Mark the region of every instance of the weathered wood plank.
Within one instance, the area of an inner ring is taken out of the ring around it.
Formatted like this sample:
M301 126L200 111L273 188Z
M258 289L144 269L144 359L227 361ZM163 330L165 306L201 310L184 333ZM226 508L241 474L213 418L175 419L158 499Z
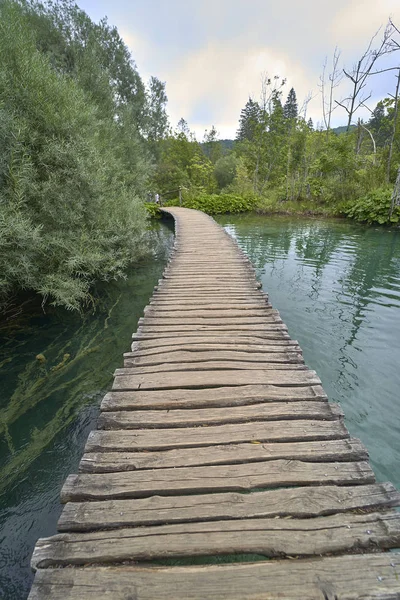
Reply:
M263 363L304 363L302 353L292 347L286 352L275 352L265 351L261 353L217 350L209 351L198 349L188 351L186 350L172 350L168 354L164 353L139 355L140 353L124 354L124 368L143 366L159 366L174 363L189 363L206 362L218 364L222 362L241 363L253 363L247 367L252 369L254 365L258 365L258 369L265 368Z
M230 317L221 315L219 318L217 315L205 315L202 317L190 317L182 316L165 318L162 316L158 317L154 317L146 315L144 318L139 319L139 324L147 326L156 327L188 326L193 329L197 326L217 326L228 325L234 327L237 325L256 325L271 326L282 325L282 320L275 316L260 316L242 315L241 317L235 316Z
M178 377L173 373L132 374L120 375L114 378L113 390L131 390L189 388L208 388L226 386L236 386L260 384L292 386L297 385L317 385L321 383L315 372L307 369L303 370L277 369L266 369L262 370L238 370L233 374L231 370L213 370L181 372Z
M41 569L37 572L34 585L28 600L108 600L111 591L113 600L132 600L132 592L141 600L229 600L340 600L398 600L400 596L400 553L376 553L371 554L340 556L294 560L288 566L288 560L273 560L250 563L241 563L203 566L146 568L142 566L98 567L67 569Z
M147 560L157 558L253 553L271 557L286 555L310 556L364 549L373 549L377 546L387 549L400 545L400 514L393 511L358 515L346 513L308 519L270 519L266 518L187 523L134 528L126 528L103 532L77 533L62 533L49 538L39 539L32 558L33 569L55 566L113 563L122 563L128 560Z
M229 310L242 310L246 312L250 310L257 309L271 310L273 306L264 300L254 300L250 302L245 299L229 300L224 301L213 299L182 299L170 300L166 299L151 299L148 306L157 311L171 311L178 312L195 311L200 309L204 311ZM145 308L144 313L148 311Z
M136 376L150 374L192 372L199 373L203 371L218 371L239 370L247 372L262 370L281 370L285 371L290 370L301 371L309 369L304 364L302 355L294 353L284 363L278 360L273 362L267 361L257 363L249 361L234 361L228 360L224 361L210 360L204 360L181 362L168 362L150 366L127 366L122 368L116 369L114 373L115 377L126 376L131 374Z
M218 291L235 292L244 290L248 293L260 288L260 284L256 282L252 283L248 282L246 283L239 281L226 282L220 281L221 282L202 281L187 283L181 283L163 280L158 286L157 290L168 291L173 291L177 292L182 289L189 289L205 291Z
M106 394L101 404L101 411L107 411L141 409L168 409L239 406L264 402L285 401L294 402L308 400L317 400L328 401L321 385L298 387L280 387L272 385L247 385L238 387L227 386L213 389L211 394L210 389L197 389L189 390L185 389L140 391L114 391Z
M239 319L262 318L264 322L281 322L278 312L266 307L258 307L245 310L234 308L227 308L213 309L209 308L206 310L198 308L188 308L177 310L169 310L158 307L155 309L148 309L144 311L146 321L156 322L161 321L163 322L167 320L173 323L179 319L179 322L186 322L189 318L193 323L198 319L201 323L205 319L219 319L222 323L226 319Z
M79 471L89 473L115 472L122 471L176 467L216 465L246 463L280 459L316 462L333 462L364 461L368 459L368 452L359 440L352 438L348 439L301 442L253 443L230 444L213 446L211 452L209 447L202 447L166 450L160 451L148 451L90 452L83 455L80 465Z
M398 506L400 502L400 494L390 482L357 486L325 486L288 488L243 494L236 493L210 494L187 496L153 496L149 498L129 500L112 500L85 502L71 502L66 504L58 523L58 531L89 531L149 525L230 519L288 517L301 518L317 517L354 510L368 510Z
M209 424L242 423L248 421L267 421L276 420L309 419L335 420L344 416L341 408L338 404L314 401L286 403L270 403L251 405L240 407L231 407L228 412L226 408L192 409L128 411L105 412L99 415L98 424L98 429L129 429L183 427Z
M217 336L221 332L226 332L230 335L235 334L237 335L239 331L246 332L247 336L251 332L282 332L287 331L287 326L279 323L261 323L255 324L249 323L247 324L196 324L190 325L186 324L166 325L158 325L144 324L139 327L137 333L147 334L148 333L154 333L158 335L163 333L180 332L184 332L185 335L193 335L200 332L202 335L207 332Z
M204 427L182 428L138 430L134 431L126 430L120 432L109 430L92 431L89 435L86 447L86 452L147 450L182 448L188 448L198 446L212 446L224 444L240 443L252 441L267 442L313 441L333 439L344 439L350 437L342 420L331 421L293 420L291 421L272 421L267 424L258 422L235 424L215 425Z
M163 280L168 284L182 284L186 285L210 283L222 283L222 282L243 284L245 286L249 285L251 286L258 282L257 281L253 273L244 270L241 272L237 269L233 269L229 271L210 271L205 274L193 272L189 274L180 274L177 272L170 275L167 271L163 275Z
M287 331L283 330L268 332L218 332L214 333L206 332L186 332L183 334L180 332L155 333L144 334L140 330L132 335L133 343L136 341L147 343L149 347L159 341L160 345L167 345L181 342L184 343L202 343L206 342L222 344L238 343L243 344L257 344L261 345L268 344L280 344L284 345L297 344L298 342L291 340Z
M198 341L197 343L187 342L187 343L176 340L169 345L163 340L164 344L159 345L155 342L139 342L134 345L133 351L124 353L124 359L133 359L145 357L156 357L160 354L163 359L169 359L170 355L176 355L181 352L190 353L195 356L199 354L203 355L215 352L219 357L223 353L225 358L233 357L240 358L259 358L257 357L273 354L291 352L301 352L300 346L287 342L275 345L269 344L254 344L226 343L220 340L220 343Z
M163 314L167 312L175 314L178 313L192 314L199 311L208 311L212 312L219 311L229 312L234 311L242 315L255 310L260 312L267 313L274 310L270 304L262 300L250 302L242 301L234 301L219 302L211 299L207 301L195 300L189 301L180 301L156 300L150 301L148 308L144 308L144 314L151 313Z
M205 291L196 289L190 290L189 289L176 291L171 290L167 291L163 291L156 286L152 296L151 302L156 301L162 301L167 300L169 303L174 301L192 303L197 300L200 302L221 302L226 301L230 303L236 302L251 303L255 300L258 301L265 301L267 297L261 290L255 290L247 291L243 289L237 289L234 291L222 290L211 288Z
M364 461L368 459L368 452L359 440L352 438L348 439L303 442L249 443L221 445L213 446L210 452L210 447L183 448L160 451L148 451L90 452L83 455L80 465L79 471L86 473L98 473L176 467L216 465L246 463L280 459L316 462L335 462Z
M283 486L299 486L325 484L345 485L374 483L375 479L372 469L367 462L312 463L295 460L274 460L270 461L233 465L189 467L94 474L83 473L68 476L61 492L61 501L65 503L71 501L129 498L138 498L156 494L163 495L177 495L212 492L242 492L261 488L265 489Z

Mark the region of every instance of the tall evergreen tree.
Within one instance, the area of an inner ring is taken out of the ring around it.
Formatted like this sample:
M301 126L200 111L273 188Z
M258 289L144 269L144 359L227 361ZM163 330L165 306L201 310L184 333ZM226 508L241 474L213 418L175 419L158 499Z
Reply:
M290 89L286 102L283 108L284 117L287 119L296 119L298 116L298 107L296 94L294 88Z
M258 103L251 98L250 97L245 106L242 110L240 116L239 123L239 127L236 138L239 141L245 141L243 140L253 141L256 135L257 127L260 121L260 107Z

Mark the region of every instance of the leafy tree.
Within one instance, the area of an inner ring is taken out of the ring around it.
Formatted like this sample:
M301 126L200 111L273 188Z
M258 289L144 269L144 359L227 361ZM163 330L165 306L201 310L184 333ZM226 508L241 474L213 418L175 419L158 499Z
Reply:
M220 143L218 139L218 133L216 129L213 124L210 131L205 130L203 142L202 146L205 154L210 160L214 165L222 155L222 148Z
M234 180L236 175L237 167L237 159L235 153L230 153L229 155L223 156L217 160L215 164L214 173L218 186L220 190L226 187L231 184Z
M124 90L122 72L114 71L116 51L121 48L116 32L104 26L95 27L84 13L66 1L45 7L35 4L21 4L8 0L1 0L0 12L0 170L0 304L5 305L9 296L23 289L41 294L42 299L74 310L91 300L91 287L95 280L122 277L127 266L146 251L145 235L146 215L139 196L144 194L150 173L150 161L135 118L137 107L133 83ZM88 82L95 73L99 74L98 85L91 88ZM107 62L104 57L108 42L110 46ZM87 45L81 44L85 32Z
M374 110L372 111L368 126L372 132L377 146L383 148L388 141L390 134L390 126L388 117L386 113L385 105L383 101L379 101L376 106Z

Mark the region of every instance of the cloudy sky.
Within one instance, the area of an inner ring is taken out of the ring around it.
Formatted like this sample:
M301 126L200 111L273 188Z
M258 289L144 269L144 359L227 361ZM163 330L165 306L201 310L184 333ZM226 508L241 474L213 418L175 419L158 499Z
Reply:
M267 0L77 0L78 4L96 21L107 15L111 24L116 25L129 48L144 81L153 75L166 82L170 120L174 127L182 116L201 140L205 129L215 125L221 138L234 138L239 115L249 96L259 99L262 73L287 79L284 100L291 86L295 88L300 106L310 92L314 97L308 105L307 118L311 117L315 124L322 122L321 101L318 83L325 57L331 58L335 45L341 49L341 63L350 68L364 51L371 37L380 26L384 26L390 15L400 30L400 0L287 0L283 2ZM373 108L377 100L394 91L394 72L372 78L368 90L374 92L369 104ZM341 108L334 113L334 126L346 123L346 115ZM345 83L337 92L338 100L346 95ZM391 57L392 64L400 63L400 53ZM359 115L368 118L366 110Z

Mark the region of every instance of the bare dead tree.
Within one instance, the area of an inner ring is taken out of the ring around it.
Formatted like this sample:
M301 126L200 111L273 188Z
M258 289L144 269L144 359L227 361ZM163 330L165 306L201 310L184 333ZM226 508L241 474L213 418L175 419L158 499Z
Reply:
M371 70L370 76L390 71L397 71L396 80L395 94L388 94L394 99L394 110L392 128L389 143L389 147L388 158L386 168L386 182L389 183L393 152L394 143L397 130L398 116L399 110L400 80L400 66L397 65L378 70ZM396 33L400 36L400 31L390 17L389 22L389 26L391 29L391 35L388 41L389 52L395 52L400 50L400 38L398 42L394 35Z
M261 83L260 104L261 110L265 112L271 113L272 107L272 100L282 89L286 84L286 79L282 78L278 75L273 76L273 78L269 77L268 72L263 72L261 75Z
M327 132L329 133L332 114L333 112L338 106L333 104L333 97L334 89L338 87L343 77L343 73L340 71L338 66L341 53L337 46L335 48L332 59L332 70L328 75L328 79L326 79L327 57L325 59L319 85L322 97L322 102L323 118L325 126Z
M314 95L312 91L309 91L307 95L304 99L302 104L298 111L299 116L303 116L302 117L306 122L307 113L309 102L315 98L316 94L315 93Z
M335 100L335 103L343 108L346 112L348 116L347 131L349 131L352 121L354 115L359 108L365 104L372 94L364 92L369 76L374 73L374 69L378 60L383 56L393 51L392 39L393 29L391 22L389 22L384 31L383 37L377 49L371 48L380 30L377 31L371 39L366 49L360 59L353 67L351 71L343 69L344 76L352 82L352 90L349 96L340 101Z

